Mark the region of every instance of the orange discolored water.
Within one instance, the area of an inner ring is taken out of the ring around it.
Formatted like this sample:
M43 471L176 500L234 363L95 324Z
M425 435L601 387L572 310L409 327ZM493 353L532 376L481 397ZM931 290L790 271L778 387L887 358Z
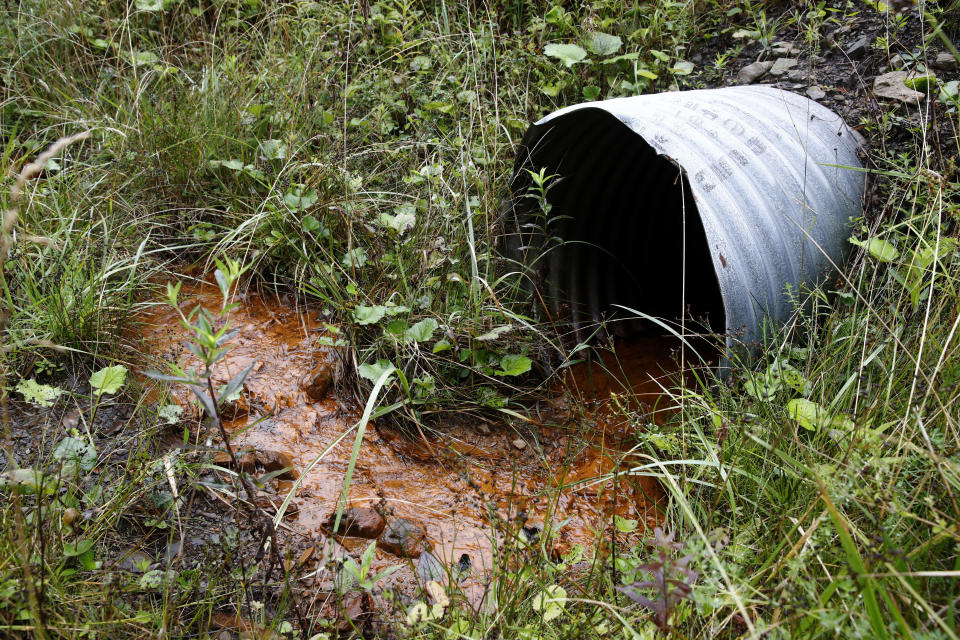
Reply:
M491 567L495 534L490 515L510 524L555 528L554 551L559 556L579 543L589 554L604 531L607 513L640 521L639 533L657 523L662 493L654 478L622 474L638 460L624 457L639 423L656 421L655 408L672 362L668 346L656 338L644 338L594 361L573 366L536 423L516 428L460 415L412 439L385 424L370 424L366 428L348 498L349 505L375 507L389 519L403 518L423 524L436 557L451 564L466 553L475 569ZM325 330L316 310L292 307L266 297L248 294L228 316L231 327L239 330L227 355L214 372L219 385L255 361L228 426L237 449L276 452L282 460L291 461L301 479L285 524L320 540L329 533L323 526L337 505L351 453L355 432L333 444L360 419L361 409L338 386L340 364L335 349L318 343ZM160 306L142 317L145 342L155 356L189 369L198 363L182 346L187 336L174 309ZM181 291L181 309L186 313L199 304L214 310L221 304L217 287L202 283ZM268 483L280 501L294 485L289 477ZM379 550L376 565L396 564L398 559ZM367 545L367 541L343 539L349 549ZM190 402L185 390L173 392L186 407Z

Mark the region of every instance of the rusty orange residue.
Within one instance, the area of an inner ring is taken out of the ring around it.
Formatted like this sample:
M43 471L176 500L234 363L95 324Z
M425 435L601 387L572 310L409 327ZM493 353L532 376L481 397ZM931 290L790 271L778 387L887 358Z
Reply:
M632 417L648 412L661 395L661 384L669 386L661 369L670 366L669 352L658 339L645 339L621 348L619 355L570 368L565 404L588 407L579 414L555 401L553 425L548 421L532 436L503 425L487 425L461 418L437 428L437 437L410 439L383 423L366 429L349 494L350 505L376 505L387 513L423 523L436 556L450 564L467 553L475 569L491 567L492 539L491 512L504 520L559 527L557 553L581 544L588 553L604 530L610 511L652 527L660 518L656 507L664 497L654 478L624 474L638 459L623 459L637 425ZM333 348L317 343L324 327L315 309L294 308L251 294L228 316L232 327L239 331L227 356L215 374L217 385L256 361L244 386L242 408L228 425L238 448L279 451L289 456L303 477L287 523L318 538L339 498L354 439L352 434L339 442L324 457L317 457L360 418L360 409L332 386L320 397L324 384L308 393L318 373L337 367ZM186 337L174 309L160 307L145 316L144 337L155 355L186 367L197 365L182 345ZM199 304L215 310L220 304L219 293L213 285L185 287L181 294L184 312ZM277 480L271 488L280 495L292 486L289 480ZM618 410L610 394L619 394L629 410ZM380 552L377 564L397 563ZM186 393L175 390L181 402L188 402ZM616 380L631 380L628 389ZM612 373L603 372L600 362Z

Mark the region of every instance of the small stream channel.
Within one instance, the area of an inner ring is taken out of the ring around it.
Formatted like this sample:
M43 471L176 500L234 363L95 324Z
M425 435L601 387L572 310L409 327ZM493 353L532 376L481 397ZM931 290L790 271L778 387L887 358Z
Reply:
M558 558L580 544L589 558L612 513L641 522L637 535L659 522L657 506L665 498L655 479L647 477L596 478L639 464L638 459L624 460L624 451L634 444L635 417L652 408L668 382L665 372L676 366L663 339L645 336L621 346L619 360L607 357L604 365L618 375L607 375L600 366L575 365L543 415L548 419L534 429L484 422L478 417L458 417L436 427L438 434L412 441L382 420L367 427L347 501L356 509L355 536L339 537L348 550L358 553L380 534L375 569L402 563L397 554L415 557L426 548L444 563L468 562L478 576L491 567L495 536L490 516L494 509L502 520L537 529L558 528L552 551ZM230 315L231 326L240 330L215 376L221 384L256 360L227 426L250 471L261 473L290 465L293 470L269 481L262 499L276 507L294 487L294 478L302 477L284 521L291 528L321 542L330 533L327 524L340 496L353 442L351 434L313 465L318 455L360 419L361 410L347 394L338 391L334 349L317 343L324 326L315 310L287 306L275 299L249 294ZM157 306L142 317L145 341L154 356L189 369L198 363L183 346L187 336L174 309ZM181 290L181 307L186 313L198 305L219 308L219 292L214 285L200 284ZM405 568L389 576L381 586L412 594L418 579L410 561ZM384 516L387 531L401 520L414 527L410 548L391 544L376 513ZM631 392L631 413L616 409L610 395ZM197 415L185 389L173 389L176 400ZM629 380L630 390L619 380Z

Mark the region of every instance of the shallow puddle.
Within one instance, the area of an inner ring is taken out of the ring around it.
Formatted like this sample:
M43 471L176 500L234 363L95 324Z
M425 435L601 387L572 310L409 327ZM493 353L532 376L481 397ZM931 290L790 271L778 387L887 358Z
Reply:
M626 370L611 356L571 367L565 391L559 389L541 414L541 424L517 429L462 416L435 427L438 434L411 439L381 421L366 428L349 495L350 506L374 507L392 521L400 517L422 525L436 558L453 565L466 554L475 571L491 567L494 540L502 539L503 526L494 534L490 513L515 527L558 528L552 550L558 556L581 544L589 556L604 525L606 512L641 521L638 534L657 523L662 493L653 478L631 476L601 477L637 464L636 458L624 464L621 451L631 446L638 415L649 421L671 362L669 350L659 339L646 338L622 347L618 355ZM354 432L320 455L360 419L361 409L337 386L338 355L318 342L324 327L315 310L291 308L274 299L249 294L230 315L231 326L239 331L226 358L215 371L219 385L255 361L229 426L236 447L292 463L301 480L285 523L321 542L326 536L325 524L339 500L354 438ZM164 306L144 315L144 338L153 355L188 368L198 363L183 347L186 336L175 311ZM199 304L211 309L219 308L219 291L205 284L182 289L181 309L186 313ZM277 505L294 485L290 478L267 483ZM384 586L412 585L417 576L410 569L390 575ZM379 549L374 568L398 563L398 558ZM351 551L367 546L368 540L341 538ZM633 412L618 411L610 393L618 394ZM179 403L189 405L188 393L181 389L174 391ZM615 380L631 380L629 390Z

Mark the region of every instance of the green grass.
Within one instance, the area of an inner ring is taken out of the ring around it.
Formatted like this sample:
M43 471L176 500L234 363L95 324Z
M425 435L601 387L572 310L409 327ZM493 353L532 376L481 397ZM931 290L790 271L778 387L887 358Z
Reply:
M90 129L92 137L65 150L21 199L18 239L3 272L7 393L23 378L58 384L116 361L139 366L125 336L146 288L213 268L214 259L228 257L249 266L247 286L283 291L321 305L359 367L348 382L365 401L384 366L397 367L377 409L403 424L428 429L450 411L510 417L544 393L540 367L571 355L557 328L536 319L528 301L529 273L497 254L500 204L518 143L528 123L559 107L589 99L697 87L720 78L727 60L747 45L736 30L754 31L761 44L798 36L817 52L835 25L878 9L861 3L619 2L600 0L561 8L539 1L330 3L187 0L58 3L29 0L0 7L0 208L7 209L13 174L60 136ZM958 116L946 102L924 127L891 107L859 123L872 140L877 194L856 236L875 251L858 250L833 290L806 291L796 320L772 338L756 362L736 365L725 382L703 373L697 382L671 391L672 418L639 434L630 469L660 477L669 497L663 522L683 545L699 578L667 623L674 637L956 637L960 531L958 445L960 294ZM156 407L133 385L122 396L133 406L127 454L114 459L101 452L98 479L61 478L52 494L4 499L0 511L0 633L31 636L42 622L49 637L211 636L210 613L234 606L264 624L298 623L287 602L254 589L245 545L223 538L207 564L155 589L117 580L116 573L85 566L67 545L93 540L93 558L102 562L131 531L157 554L179 521L168 501ZM480 613L455 603L441 618L393 628L410 637L653 637L652 613L615 590L653 556L644 546L598 560L574 580L541 549L508 536L492 575L499 610ZM888 29L879 47L894 47L906 31L923 32L923 47L940 48L936 26L956 35L956 2L925 3L928 21L880 14ZM91 399L78 389L36 424L46 445L20 465L54 469L58 415L75 404L89 417ZM183 450L169 466L186 494L204 473L202 454ZM705 42L724 43L716 61L688 76L682 64ZM561 615L548 620L544 590L559 584L567 593ZM26 603L22 543L26 544L39 605ZM568 67L548 44L578 45L583 59ZM94 512L81 526L62 523L68 508ZM25 531L18 534L14 509L23 506ZM616 35L621 45L598 40L591 33ZM47 238L42 244L22 241L25 234Z

